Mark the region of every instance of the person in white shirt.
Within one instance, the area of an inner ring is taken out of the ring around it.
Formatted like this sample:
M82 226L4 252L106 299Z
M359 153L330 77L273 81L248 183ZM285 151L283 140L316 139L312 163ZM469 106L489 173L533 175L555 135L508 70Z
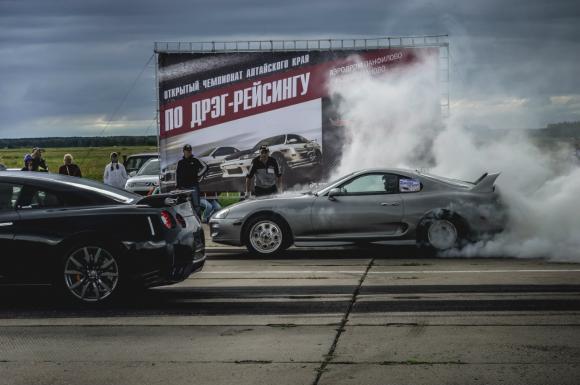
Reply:
M105 167L103 180L105 184L122 189L124 189L128 177L124 166L118 162L118 155L116 152L112 152L110 157L112 161Z

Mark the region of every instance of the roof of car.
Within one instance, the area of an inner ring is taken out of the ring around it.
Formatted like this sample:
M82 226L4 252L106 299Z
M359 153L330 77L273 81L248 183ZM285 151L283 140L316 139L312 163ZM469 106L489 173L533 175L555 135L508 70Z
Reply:
M139 157L150 156L148 157L154 156L159 157L159 154L157 153L138 153L136 154L132 154L127 156L127 158L134 157Z

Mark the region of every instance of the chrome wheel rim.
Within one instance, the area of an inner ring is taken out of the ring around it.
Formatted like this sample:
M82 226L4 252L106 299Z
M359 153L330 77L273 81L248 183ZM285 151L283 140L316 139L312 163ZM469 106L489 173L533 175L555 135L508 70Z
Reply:
M66 287L74 296L83 301L88 302L98 302L110 296L117 287L119 280L119 272L118 265L114 257L106 250L97 246L85 246L71 253L66 260L64 266L64 276Z
M281 229L274 221L264 220L253 225L250 231L250 242L253 248L259 252L267 254L275 252L282 244L283 237Z
M428 240L431 245L435 248L439 250L445 250L454 247L457 241L458 237L457 229L453 223L447 220L441 219L443 220L436 220L429 225L428 234Z

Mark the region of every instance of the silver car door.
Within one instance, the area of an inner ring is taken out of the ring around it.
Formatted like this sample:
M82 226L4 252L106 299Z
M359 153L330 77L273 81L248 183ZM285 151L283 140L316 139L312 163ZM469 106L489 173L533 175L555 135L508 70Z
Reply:
M353 239L390 239L399 235L404 231L403 216L403 203L397 187L397 175L381 173L370 173L359 175L347 181L341 185L342 195L332 197L324 196L318 197L313 205L311 217L313 236Z

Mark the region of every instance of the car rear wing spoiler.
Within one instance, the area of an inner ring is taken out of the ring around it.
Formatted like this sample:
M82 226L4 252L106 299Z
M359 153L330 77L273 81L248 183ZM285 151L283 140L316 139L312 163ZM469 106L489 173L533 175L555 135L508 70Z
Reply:
M470 188L472 192L491 192L495 191L494 183L500 174L501 173L497 173L491 174L485 173L474 182L474 187Z
M137 201L137 204L142 204L147 205L153 207L162 207L173 206L190 201L192 192L189 190L177 190L169 193L159 194L154 195L146 196Z

